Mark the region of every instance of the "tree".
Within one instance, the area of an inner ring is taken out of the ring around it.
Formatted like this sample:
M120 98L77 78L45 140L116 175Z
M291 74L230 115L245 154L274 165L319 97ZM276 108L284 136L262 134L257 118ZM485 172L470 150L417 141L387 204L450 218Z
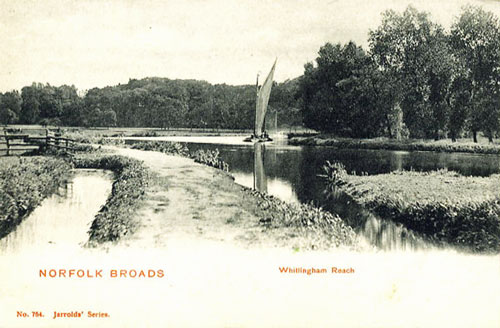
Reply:
M401 15L389 9L383 15L382 24L375 30L370 32L369 40L371 56L377 65L393 79L394 92L399 100L403 114L403 120L408 127L412 137L431 137L438 138L440 133L446 128L446 119L449 108L447 100L453 73L453 60L443 28L439 25L430 21L429 15L424 12L420 12L410 6Z
M15 123L18 121L21 108L21 104L22 100L18 92L14 90L15 91L7 92L3 96L0 92L0 123L5 124L10 124Z
M31 86L27 86L21 89L21 93L22 103L20 115L20 119L21 123L29 124L33 124L37 122L39 118L40 112L40 103L38 99L38 87L34 82Z
M471 105L471 98L470 94L471 88L469 82L471 82L460 73L458 73L453 80L449 102L450 102L450 111L448 121L448 128L450 136L453 142L460 136L465 127L467 118L468 118Z
M316 62L316 67L311 63L305 64L305 72L299 83L299 89L302 99L302 113L305 125L310 128L343 136L360 137L373 136L379 131L382 114L373 107L374 95L372 85L366 80L372 77L374 67L364 50L352 42L343 46L339 44L333 45L328 43L321 47Z
M62 98L60 93L56 88L47 84L38 90L38 99L40 106L39 105L40 111L40 118L47 118L51 119L60 117L62 113Z
M270 107L274 108L278 116L278 126L296 126L302 124L302 118L300 110L301 106L299 88L299 78L291 80L287 80L282 83L275 83L270 96L269 105Z
M108 109L101 113L100 124L100 126L108 127L112 127L116 126L116 120L117 122L116 114L112 109Z
M451 31L451 42L455 55L464 63L460 86L470 99L461 99L460 101L467 104L469 108L468 119L468 125L473 135L473 140L477 143L477 133L482 130L492 142L494 132L499 130L499 111L498 104L499 100L500 76L500 27L498 19L490 12L486 12L481 7L468 6L463 9L462 14L452 26Z

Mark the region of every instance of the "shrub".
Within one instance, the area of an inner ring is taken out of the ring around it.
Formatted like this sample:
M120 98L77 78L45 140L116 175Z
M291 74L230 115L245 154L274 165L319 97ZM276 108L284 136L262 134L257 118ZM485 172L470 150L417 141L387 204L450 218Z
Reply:
M330 163L328 160L324 166L323 165L323 170L326 174L321 176L327 178L329 191L334 191L335 188L340 187L346 184L346 180L347 172L345 167L342 163L338 162Z
M222 160L219 155L219 151L220 150L217 149L213 150L199 150L195 152L195 153L191 155L195 162L203 164L220 169L226 172L229 172L229 165Z

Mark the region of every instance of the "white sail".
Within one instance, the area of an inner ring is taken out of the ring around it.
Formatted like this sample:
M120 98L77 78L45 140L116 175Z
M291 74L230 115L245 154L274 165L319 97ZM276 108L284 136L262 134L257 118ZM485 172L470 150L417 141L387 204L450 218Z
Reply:
M264 132L264 124L267 108L272 86L273 82L273 77L276 64L276 59L270 72L265 81L263 85L259 88L257 92L256 111L256 115L255 128L254 132L255 136L260 137Z

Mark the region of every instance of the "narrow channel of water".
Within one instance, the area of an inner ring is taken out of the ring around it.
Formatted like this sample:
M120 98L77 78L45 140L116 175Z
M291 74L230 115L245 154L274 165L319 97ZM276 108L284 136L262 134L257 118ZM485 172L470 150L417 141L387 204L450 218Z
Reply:
M0 253L14 253L34 249L39 250L45 248L52 249L56 248L81 247L88 239L88 232L90 225L100 208L106 201L112 187L113 172L99 170L88 170L76 169L72 179L66 184L60 187L56 193L46 199L8 235L0 240Z

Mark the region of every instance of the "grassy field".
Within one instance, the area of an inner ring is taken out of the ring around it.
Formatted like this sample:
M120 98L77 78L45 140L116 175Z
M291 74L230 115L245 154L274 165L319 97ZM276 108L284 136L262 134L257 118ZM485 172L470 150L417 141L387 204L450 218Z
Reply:
M500 252L500 175L496 174L489 177L466 177L453 172L443 170L424 173L420 172L402 171L370 176L365 175L359 176L347 174L340 165L329 165L326 169L331 190L338 188L346 192L356 201L383 218L399 222L411 229L452 244L469 248L477 251Z
M444 139L436 141L432 140L411 139L398 141L393 139L385 138L363 139L338 138L327 135L318 135L314 136L293 136L289 139L289 143L293 145L322 146L329 146L341 149L377 149L390 150L415 151L458 152L492 154L500 154L500 140L496 139L493 143L489 143L486 138L478 138L478 143L474 143L471 139L458 139L456 143L448 139Z
M68 127L44 126L38 125L10 125L5 128L21 130L25 133L36 135L45 135L47 128L51 131L59 131L68 136L75 135L75 136L96 137L139 136L173 136L196 135L246 135L252 132L251 130L227 129L197 128L176 128L169 129L129 127L114 127L104 128Z
M34 125L9 125L4 128L20 130L31 135L45 135L47 128L51 131L59 131L67 137L72 138L115 137L146 136L152 137L157 136L225 136L243 135L248 136L254 132L250 129L224 129L202 128L174 128L170 129L129 127L111 127L107 128L77 127L62 127ZM310 134L315 131L301 127L282 127L276 132L286 134L290 133L301 134ZM275 131L271 131L273 134Z

